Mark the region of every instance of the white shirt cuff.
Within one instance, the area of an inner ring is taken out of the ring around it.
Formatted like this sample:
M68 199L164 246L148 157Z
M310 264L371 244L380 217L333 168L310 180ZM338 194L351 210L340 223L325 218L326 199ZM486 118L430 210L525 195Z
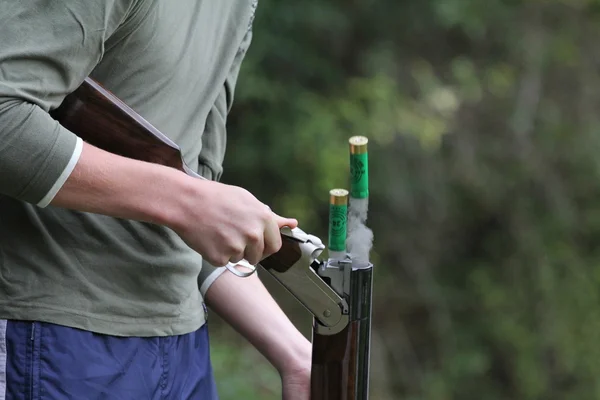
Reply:
M214 270L204 281L200 287L200 291L203 298L204 298L207 291L210 286L219 277L228 269L224 265L223 267L219 267Z
M54 198L58 192L62 187L71 174L75 167L78 162L82 152L83 147L83 143L82 139L78 137L77 139L75 148L71 157L67 165L52 187L50 189L37 205L42 208L46 208Z

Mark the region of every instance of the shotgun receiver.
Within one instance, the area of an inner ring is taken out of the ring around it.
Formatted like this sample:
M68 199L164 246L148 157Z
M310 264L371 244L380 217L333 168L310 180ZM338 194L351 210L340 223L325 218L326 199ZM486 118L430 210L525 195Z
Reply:
M325 247L319 238L305 233L301 229L282 228L282 247L278 252L261 261L260 265L288 290L314 317L311 398L315 400L355 400L368 398L368 364L370 321L371 269L354 269L351 260L322 262L318 259ZM58 108L50 112L51 116L88 143L115 154L134 159L160 164L177 169L200 179L205 179L187 166L177 145L114 95L90 78L86 78L77 90L67 96ZM239 270L229 269L238 275Z

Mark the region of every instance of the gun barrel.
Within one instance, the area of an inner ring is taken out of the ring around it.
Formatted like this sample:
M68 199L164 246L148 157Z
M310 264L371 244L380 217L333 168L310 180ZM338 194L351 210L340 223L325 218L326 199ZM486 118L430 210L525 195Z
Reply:
M357 336L357 352L355 390L355 400L365 400L369 398L370 363L371 325L372 303L373 266L371 265L367 268L354 269L351 274L351 313L352 317L359 321Z
M370 348L371 316L372 281L373 268L371 264L368 268L353 269L350 274L350 292L347 296L349 303L350 322L344 330L334 335L320 335L317 328L318 321L314 322L312 343L313 344L311 380L311 400L368 400L369 390Z

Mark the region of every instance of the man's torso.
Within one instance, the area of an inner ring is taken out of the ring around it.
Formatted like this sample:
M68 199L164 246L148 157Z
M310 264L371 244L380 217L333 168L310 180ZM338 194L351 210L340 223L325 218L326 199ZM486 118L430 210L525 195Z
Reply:
M165 227L48 207L43 209L0 195L0 318L39 320L110 334L142 336L186 333L198 328L205 320L197 279L203 259L192 251L170 230ZM165 0L141 0L129 9L130 13L105 42L102 60L91 75L179 145L189 166L196 170L202 146L202 136L214 104L222 92L226 77L247 31L253 13L252 0L184 0L173 2ZM218 176L224 150L222 145L213 145L206 157L212 160L213 169L198 167L212 177ZM210 143L223 144L225 131L212 129L210 135L220 135ZM81 27L92 32L95 27Z

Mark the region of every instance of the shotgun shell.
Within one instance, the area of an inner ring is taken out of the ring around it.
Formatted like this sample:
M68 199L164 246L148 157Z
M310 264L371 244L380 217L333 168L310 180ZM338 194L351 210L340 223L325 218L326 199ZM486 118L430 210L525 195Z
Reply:
M351 177L350 190L350 196L353 198L368 198L369 194L368 177L368 139L363 136L354 136L349 139L350 151L350 173Z
M346 189L331 189L330 194L329 231L328 250L335 252L344 252L346 249L347 226L348 197L349 193Z

